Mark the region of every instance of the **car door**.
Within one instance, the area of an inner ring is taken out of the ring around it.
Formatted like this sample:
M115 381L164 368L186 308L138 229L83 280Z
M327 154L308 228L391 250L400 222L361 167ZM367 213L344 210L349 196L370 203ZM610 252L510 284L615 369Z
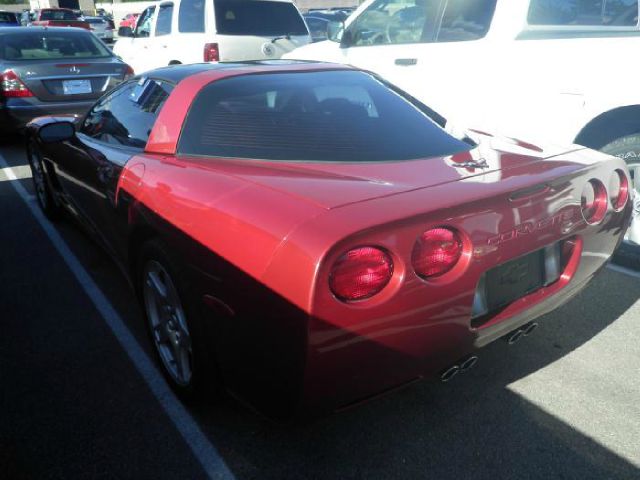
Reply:
M173 18L174 6L173 2L159 4L157 18L149 46L149 53L150 69L157 68L168 65L171 61L177 59L173 54L174 48L178 46L172 41L176 38L172 35L173 27Z
M487 73L491 67L492 60L489 54L486 38L496 6L496 0L478 0L471 2L467 0L375 0L349 23L343 34L342 41L344 62L377 73L446 117L465 123L470 121L469 113L475 111L477 116L482 116L480 109L486 96L481 93L490 84Z
M92 108L79 126L76 136L65 145L66 151L54 155L56 173L66 198L74 211L98 236L109 250L119 258L125 254L127 221L126 208L116 198L118 181L123 168L132 157L143 152L151 130L159 112L173 87L168 83L151 79L144 79L125 83L103 98Z
M135 26L132 37L122 37L118 39L114 52L133 68L137 75L152 68L153 60L149 52L152 40L151 35L155 18L156 6L150 6L142 12Z

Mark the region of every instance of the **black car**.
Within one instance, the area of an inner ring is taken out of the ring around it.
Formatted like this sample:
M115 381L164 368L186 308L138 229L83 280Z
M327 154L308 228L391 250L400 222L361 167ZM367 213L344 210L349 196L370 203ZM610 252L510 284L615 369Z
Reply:
M84 114L97 98L133 74L132 69L118 58L99 40L91 32L76 28L22 27L6 28L0 28L0 131L4 133L18 130L35 117L44 115L67 114Z

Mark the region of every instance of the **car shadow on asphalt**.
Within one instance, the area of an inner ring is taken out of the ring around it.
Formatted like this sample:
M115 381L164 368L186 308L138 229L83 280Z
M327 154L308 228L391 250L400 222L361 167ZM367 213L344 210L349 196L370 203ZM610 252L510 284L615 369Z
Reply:
M213 408L207 405L192 408L192 412L219 450L238 479L253 478L433 478L445 479L524 478L572 478L617 479L638 478L640 470L634 465L512 390L507 386L548 366L586 343L610 325L640 298L640 282L630 281L621 289L616 283L626 281L624 276L605 270L572 302L541 319L538 331L512 347L500 340L480 351L480 363L473 371L447 384L424 381L358 407L306 424L278 426L262 420L232 401L225 401ZM614 296L604 303L598 293L604 291Z

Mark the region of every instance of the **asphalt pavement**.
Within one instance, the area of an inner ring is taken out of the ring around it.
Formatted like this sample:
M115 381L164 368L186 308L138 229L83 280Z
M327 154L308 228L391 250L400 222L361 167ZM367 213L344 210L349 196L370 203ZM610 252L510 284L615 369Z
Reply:
M427 380L359 407L303 425L276 425L246 409L231 398L209 399L184 407L169 393L153 365L141 313L126 280L98 247L68 220L52 226L34 211L30 174L20 144L0 146L0 479L88 478L193 479L205 478L270 479L541 479L640 479L640 275L606 268L581 295L562 308L541 319L538 331L511 347L499 341L482 350L477 368L447 384Z

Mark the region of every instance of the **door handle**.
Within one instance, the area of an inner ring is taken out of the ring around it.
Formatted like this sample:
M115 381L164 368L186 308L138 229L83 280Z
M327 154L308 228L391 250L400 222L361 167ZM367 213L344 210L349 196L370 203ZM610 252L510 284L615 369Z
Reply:
M395 59L395 64L399 66L411 66L416 65L418 60L415 58L397 58L399 59Z

